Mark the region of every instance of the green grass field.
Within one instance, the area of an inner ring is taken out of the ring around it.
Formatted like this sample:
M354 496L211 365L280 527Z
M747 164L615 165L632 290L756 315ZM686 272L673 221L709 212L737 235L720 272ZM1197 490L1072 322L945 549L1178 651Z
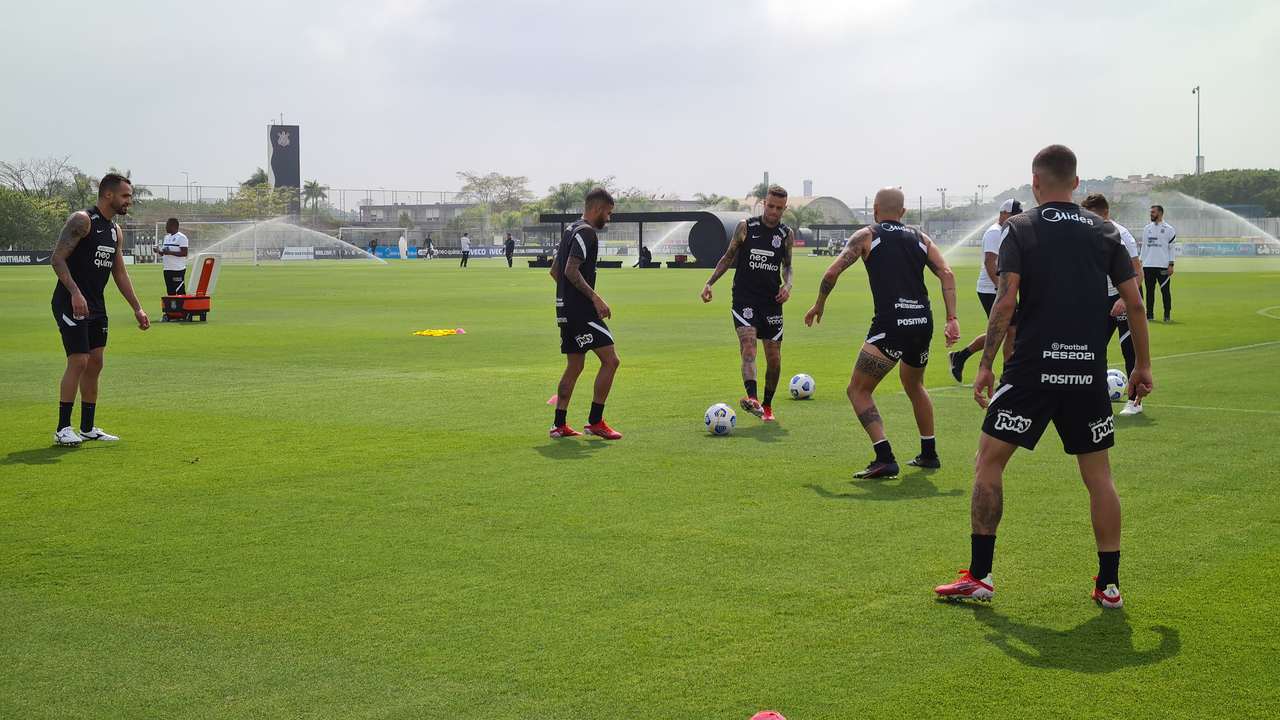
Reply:
M847 272L819 328L802 327L825 260L800 258L784 348L784 377L807 371L819 384L814 401L779 401L776 427L741 414L735 435L715 439L701 429L704 408L742 395L725 279L712 307L697 301L705 271L601 270L622 364L606 416L626 439L548 441L551 396L562 365L547 274L480 259L465 273L450 262L224 268L208 325L159 325L139 333L117 292L108 290L113 317L97 423L125 440L68 450L50 448L63 355L48 305L54 279L48 268L0 268L0 718L744 718L774 708L794 719L875 717L1275 717L1280 704L1280 623L1275 589L1280 583L1280 262L1185 259L1175 280L1175 324L1152 326L1157 388L1143 417L1119 419L1113 464L1126 514L1122 574L1127 610L1103 613L1086 598L1096 566L1085 491L1052 430L1035 453L1018 453L1008 473L992 605L976 608L935 604L930 589L968 562L968 497L981 411L948 374L939 330L930 367L943 469L880 482L850 481L871 455L843 391L871 313L862 266ZM917 432L896 380L877 399L899 457L915 454ZM957 256L964 340L984 325L973 287L975 260ZM131 268L149 310L159 310L160 269ZM569 419L584 422L595 361L590 360ZM414 329L465 327L465 337L415 338Z

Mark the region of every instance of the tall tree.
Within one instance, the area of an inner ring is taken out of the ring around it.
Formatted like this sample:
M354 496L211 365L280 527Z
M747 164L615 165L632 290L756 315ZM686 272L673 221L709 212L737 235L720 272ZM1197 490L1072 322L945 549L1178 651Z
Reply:
M81 172L70 161L69 156L61 157L51 157L35 159L22 159L12 162L0 161L0 184L30 195L51 199L62 195L75 174Z
M259 166L246 180L240 183L241 188L265 186L269 184L269 177L266 171Z
M489 205L498 211L516 210L524 203L533 198L533 194L528 189L528 177L505 175L495 172L481 174L469 171L461 171L456 174L463 183L461 194L483 204Z
M304 203L311 205L313 210L313 218L318 217L320 201L328 199L327 192L329 188L318 183L318 181L313 179L304 184L302 195L304 199Z
M563 213L583 207L586 194L596 187L602 187L611 192L616 192L614 176L608 176L600 180L590 178L575 182L563 183L550 187L545 200L547 204Z
M825 215L819 208L813 207L811 204L803 206L794 206L788 207L784 213L784 222L796 230L800 228L822 223L826 220Z

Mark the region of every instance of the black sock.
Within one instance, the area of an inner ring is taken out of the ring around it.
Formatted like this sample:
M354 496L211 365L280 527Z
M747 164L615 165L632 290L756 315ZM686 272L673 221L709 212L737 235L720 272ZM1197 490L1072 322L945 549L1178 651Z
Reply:
M605 407L603 403L592 402L589 414L589 424L595 424L601 422L603 419L604 407Z
M567 409L556 409L555 414L554 427L563 427L567 422Z
M1120 551L1116 551L1102 552L1098 552L1099 566L1099 570L1097 579L1095 583L1095 587L1100 590L1104 590L1109 583L1118 586L1118 570L1120 558Z
M996 535L989 535L971 534L971 556L969 571L972 576L979 580L983 580L991 573Z
M966 347L960 350L955 352L957 362L961 364L965 363L967 359L974 353Z
M921 436L921 455L928 457L936 457L936 439L934 436L926 437Z
M892 451L890 443L887 439L872 444L876 454L876 459L878 462L891 463L896 461Z
M96 407L96 403L88 403L81 401L81 432L88 432L92 430L94 426L94 418Z
M744 380L744 385L748 397L753 398L757 397L757 380Z
M771 407L772 401L774 397L776 388L772 388L766 387L763 402L763 406Z
M72 413L74 406L74 402L59 402L59 417L57 430L70 426Z

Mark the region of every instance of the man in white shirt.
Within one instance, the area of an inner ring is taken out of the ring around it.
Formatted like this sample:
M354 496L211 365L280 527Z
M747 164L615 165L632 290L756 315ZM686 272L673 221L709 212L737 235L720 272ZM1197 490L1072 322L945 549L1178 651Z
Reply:
M1163 319L1167 324L1171 318L1171 279L1174 274L1176 230L1164 220L1164 208L1160 205L1151 205L1150 210L1150 222L1144 227L1141 257L1146 289L1146 310L1148 320L1153 319L1155 302L1154 291L1156 284L1160 285L1163 308Z
M1108 297L1112 302L1109 317L1111 327L1107 343L1116 332L1120 333L1119 341L1125 364L1126 377L1132 375L1136 362L1136 358L1124 303L1117 288L1108 279ZM1135 239L1125 227L1109 216L1109 203L1102 193L1090 193L1080 206L1095 213L1115 226L1137 276L1143 276L1142 264ZM1127 416L1142 413L1141 398L1127 400L1120 415Z
M461 246L461 256L460 267L463 268L467 267L471 246L470 238L468 233L464 232L460 240Z
M1001 205L997 221L986 230L982 239L982 261L977 280L977 294L984 311L988 316L996 297L997 287L994 279L997 275L996 269L1003 232L1003 227L1009 218L1022 212L1021 202L1011 198L1004 201ZM983 349L985 341L985 333L978 336L966 347L954 352L949 353L951 372L957 382L963 382L963 366L969 357ZM1013 342L1010 336L1002 348L1003 356L1007 359L1011 351ZM1012 335L1014 326L1010 325L1009 335Z
M168 295L177 295L185 293L185 273L189 248L189 239L179 231L179 221L175 218L169 218L166 223L166 234L157 251L161 258L164 278Z

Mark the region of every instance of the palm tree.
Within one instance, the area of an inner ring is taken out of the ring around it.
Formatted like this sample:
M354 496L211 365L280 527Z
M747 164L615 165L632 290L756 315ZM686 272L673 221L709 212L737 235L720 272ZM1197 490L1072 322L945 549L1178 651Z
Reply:
M784 213L784 220L788 225L797 230L802 227L810 226L814 224L820 224L826 219L824 213L818 208L809 205L789 207Z
M108 167L108 172L117 174L126 178L133 186L134 196L138 198L152 197L153 193L145 186L133 184L131 176L131 170L121 170L114 166Z
M248 179L240 183L241 187L255 187L267 185L269 181L268 173L262 168L258 166Z
M327 194L328 186L322 186L315 180L305 182L302 195L305 203L311 204L313 211L313 219L318 217L319 203L323 200L328 200Z

